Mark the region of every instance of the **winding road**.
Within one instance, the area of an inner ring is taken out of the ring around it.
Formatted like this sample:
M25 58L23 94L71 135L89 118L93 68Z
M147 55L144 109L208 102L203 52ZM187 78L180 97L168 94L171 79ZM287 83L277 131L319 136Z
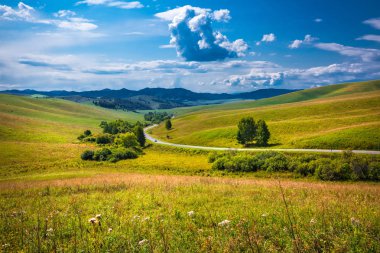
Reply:
M341 153L346 150L326 149L284 149L252 148L238 148L218 147L214 147L200 146L180 144L171 143L156 139L147 133L149 129L159 126L156 124L151 126L144 128L144 132L147 139L152 142L156 144L176 147L183 148L195 149L199 149L213 151L246 151L244 152L251 151L274 151L297 152L306 152L327 153ZM380 155L380 151L366 150L352 150L353 153L362 154Z

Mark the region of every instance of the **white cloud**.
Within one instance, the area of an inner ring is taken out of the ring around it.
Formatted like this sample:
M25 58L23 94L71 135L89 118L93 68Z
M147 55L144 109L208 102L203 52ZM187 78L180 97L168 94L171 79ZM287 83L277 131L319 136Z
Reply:
M213 31L212 24L214 22L228 22L231 18L227 9L214 11L207 9L187 5L185 6L176 8L168 11L155 14L155 16L163 20L170 22L169 27L171 35L170 45L174 45L176 47L178 55L189 61L208 61L221 60L227 58L233 58L245 55L245 53L248 49L248 45L241 39L230 42L228 38L218 31Z
M303 44L308 44L318 39L319 38L315 38L308 34L307 36L306 34L303 40L294 40L288 47L292 49L294 49L298 48Z
M11 21L23 21L27 22L40 24L53 25L60 28L79 31L88 31L96 29L97 25L93 24L88 20L83 18L73 17L77 14L75 12L68 10L61 10L53 15L58 19L43 19L39 18L34 8L25 4L20 2L17 8L13 9L12 7L4 5L0 5L0 18L5 19Z
M145 6L138 1L125 2L127 1L104 0L83 0L85 1L80 1L75 4L78 5L82 4L93 5L102 5L110 7L114 7L122 9L133 9L142 8Z
M379 29L380 31L380 17L378 18L374 18L363 21L363 23L371 26L375 28L375 29Z
M70 10L60 10L56 13L54 13L54 16L57 17L62 18L67 17L71 17L76 16L76 13Z
M12 7L5 5L0 5L0 17L3 19L9 20L13 20L30 21L34 19L34 15L35 9L32 7L27 5L22 2L19 2L17 8L13 9Z
M276 40L276 37L274 33L269 33L271 34L264 34L261 40L261 41L256 42L257 47L258 46L261 45L262 42L266 42L268 43L272 42Z
M372 41L379 42L380 44L380 35L365 35L356 39L359 40L363 40Z
M377 49L363 48L356 47L346 46L336 43L316 43L315 47L323 50L336 52L342 55L346 56L357 57L361 59L366 62L375 61L379 60L380 58L380 50Z
M160 45L159 48L164 49L169 49L176 48L175 45L169 44L165 44L167 45Z
M89 31L93 30L97 28L97 25L89 22L91 21L86 19L80 18L69 18L69 19L61 21L62 20L56 21L55 21L57 26L61 28L72 30L81 31Z
M316 18L315 20L314 18L314 22L319 23L323 21L324 20L320 18Z
M298 48L300 47L303 42L303 40L294 40L289 46L289 48L293 49Z

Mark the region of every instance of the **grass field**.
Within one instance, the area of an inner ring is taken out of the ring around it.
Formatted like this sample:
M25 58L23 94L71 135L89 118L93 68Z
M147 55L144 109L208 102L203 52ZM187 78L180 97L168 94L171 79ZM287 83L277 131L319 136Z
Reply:
M167 140L167 135L171 136L169 141L175 143L206 146L239 147L236 140L237 124L241 117L252 116L255 120L264 119L268 124L271 133L270 146L276 148L298 148L353 149L371 149L380 150L380 102L380 81L367 82L329 86L296 92L272 98L248 102L232 103L223 105L198 108L186 111L179 111L179 116L172 120L173 128L170 132L162 126L152 130L154 136L160 139Z
M310 178L301 180L287 174L229 173L212 171L207 159L207 152L155 146L144 149L145 154L137 159L121 161L117 163L82 161L79 156L86 148L95 148L90 144L81 144L75 138L85 130L100 131L99 121L120 118L132 121L141 120L141 114L117 112L55 99L41 99L1 95L0 102L0 252L323 252L380 252L380 187L378 183L320 182ZM372 110L370 94L362 93L363 100L367 99L367 109L362 107L359 111ZM285 114L279 109L278 117ZM284 110L292 110L286 106ZM101 217L95 218L98 213Z

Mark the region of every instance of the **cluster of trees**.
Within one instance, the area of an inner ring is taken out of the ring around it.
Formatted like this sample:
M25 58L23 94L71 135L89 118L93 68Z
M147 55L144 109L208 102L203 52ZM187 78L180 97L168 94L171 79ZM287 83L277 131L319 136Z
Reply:
M260 120L256 123L252 117L245 117L240 120L238 124L238 130L236 138L239 143L245 145L245 146L253 142L254 141L256 141L256 145L261 146L266 146L270 137L270 133L267 125L265 121L264 120Z
M100 126L103 130L103 134L92 135L90 130L86 130L81 136L77 137L82 141L87 141L94 142L103 148L95 151L91 150L87 150L81 154L81 158L84 160L89 160L104 161L108 160L112 162L116 162L120 160L127 159L137 158L142 152L141 148L145 147L146 140L142 124L138 122L134 125L122 120L108 122L102 121Z
M276 152L270 151L256 154L256 155L247 154L225 153L212 153L209 157L209 162L213 163L212 168L215 170L222 170L232 172L254 172L260 170L270 172L286 171L295 173L297 176L308 177L315 177L321 180L329 181L348 180L365 180L380 181L380 161L372 157L362 156L356 155L351 152L344 152L341 156L335 157L324 157L312 155L297 155L291 156Z
M144 115L144 119L154 124L158 124L166 120L169 120L173 115L166 112L158 112L154 111L156 112L150 112Z

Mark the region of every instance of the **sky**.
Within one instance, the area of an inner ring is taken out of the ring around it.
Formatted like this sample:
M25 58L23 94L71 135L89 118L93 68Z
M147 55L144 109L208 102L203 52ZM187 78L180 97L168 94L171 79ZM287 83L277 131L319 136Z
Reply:
M107 0L78 0L70 1L28 0L22 1L7 0L0 2L0 89L77 90L119 89L124 88L135 90L147 87L184 88L199 92L226 93L246 92L266 88L279 88L300 89L354 81L380 79L380 0L345 1L331 0L186 0L143 0L139 1Z

